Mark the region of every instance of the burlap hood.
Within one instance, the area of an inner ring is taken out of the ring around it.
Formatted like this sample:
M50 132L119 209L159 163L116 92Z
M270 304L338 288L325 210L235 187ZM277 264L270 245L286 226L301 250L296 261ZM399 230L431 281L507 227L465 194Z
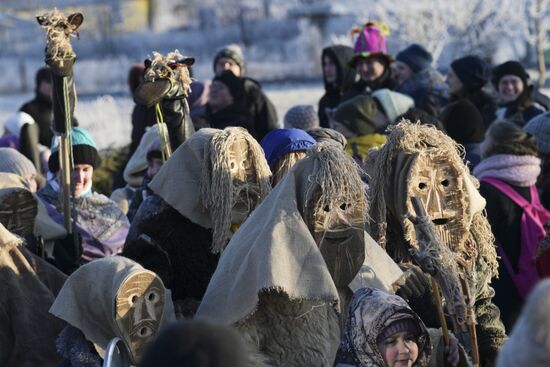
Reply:
M357 170L357 166L335 143L327 142L317 144L310 149L306 158L298 162L234 235L223 253L197 313L197 317L210 319L223 324L233 324L251 315L257 308L258 294L265 290L276 290L286 293L290 299L323 300L339 310L339 298L337 289L320 251L307 225L307 206L316 185L323 184L318 177L334 177L334 170L338 170L341 176L353 177L349 182L341 178L324 186L323 195L330 191L329 197L333 197L338 189L344 195L348 194L358 200L367 200L358 173L356 182L350 169ZM344 186L337 184L343 181L348 183ZM321 205L327 205L320 198Z
M110 340L116 336L121 337L115 318L115 302L118 291L121 285L127 278L136 273L150 272L132 260L119 256L112 256L95 260L80 267L68 278L50 309L50 313L63 320L82 331L86 338L104 350ZM170 294L166 292L165 297L165 305L162 324L175 320Z
M410 172L412 166L421 154L442 157L459 171L458 187L462 194L463 226L468 229L473 240L468 242L476 242L475 256L480 256L486 259L495 275L497 270L496 253L493 237L484 210L486 202L478 191L479 183L475 177L470 174L461 157L465 154L463 147L457 144L449 137L434 127L404 120L391 128L387 143L379 149L370 151L367 161L367 171L372 175L369 184L369 196L372 198L369 211L370 219L370 233L379 244L384 247L388 244L402 254L408 253L408 243L413 239L407 237L405 228L412 228L412 223L404 217L408 211L406 205L408 199L406 190L411 179ZM398 225L404 229L391 228Z
M214 253L219 252L224 248L230 233L231 222L228 215L232 206L232 197L229 184L230 180L228 162L228 145L239 139L247 141L253 161L253 166L260 186L258 203L262 201L270 191L270 171L261 148L257 142L245 129L237 127L230 127L223 130L204 128L196 132L178 148L155 176L149 185L154 192L186 218L203 227L213 229L213 242L212 249Z
M33 192L32 194L37 206L37 214L34 223L34 236L40 236L47 241L58 239L66 236L66 231L63 226L55 222L48 214L46 207L38 197ZM8 173L0 173L0 197L12 190L18 190L22 189L30 192L24 180L19 175Z

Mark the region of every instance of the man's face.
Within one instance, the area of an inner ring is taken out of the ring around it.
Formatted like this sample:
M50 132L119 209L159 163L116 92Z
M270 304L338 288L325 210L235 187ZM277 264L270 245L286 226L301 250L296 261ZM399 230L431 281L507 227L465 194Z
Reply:
M209 102L208 102L214 111L218 111L234 103L234 99L226 85L220 81L217 80L212 82L209 92Z
M396 81L398 85L400 85L413 76L414 72L413 71L407 64L400 61L394 61L391 65L392 75Z
M228 70L232 71L235 76L240 77L241 75L241 71L240 67L233 59L225 57L220 57L216 62L215 67L215 71L216 75L220 75L223 71Z
M327 55L324 55L323 60L323 71L326 82L330 84L336 84L337 80L337 67L332 58Z
M458 95L463 89L464 85L452 69L450 69L446 77L446 82L449 87L449 93L453 95Z
M163 163L162 159L158 158L150 158L152 159L148 159L147 166L148 164L147 170L147 174L151 179L157 174L161 167L162 167Z
M515 75L506 75L499 79L498 88L498 92L500 97L503 102L511 102L516 100L521 94L524 90L524 85L522 79Z
M52 83L47 82L45 81L41 81L38 87L38 91L41 95L50 99L51 101L53 94L53 88Z
M357 73L360 75L361 79L365 81L370 82L374 81L378 79L383 75L385 70L385 66L383 62L379 58L375 57L369 57L367 58L361 58L357 61L356 68Z
M237 141L229 147L229 168L232 181L233 193L233 206L231 215L233 224L241 224L248 216L257 204L259 193L259 188L256 176L250 155L248 144L244 139Z
M144 272L132 275L122 283L116 295L115 308L115 314L116 322L120 332L120 336L130 351L131 358L134 364L138 364L144 352L147 348L155 339L158 333L162 320L165 301L165 289L159 277L149 272Z

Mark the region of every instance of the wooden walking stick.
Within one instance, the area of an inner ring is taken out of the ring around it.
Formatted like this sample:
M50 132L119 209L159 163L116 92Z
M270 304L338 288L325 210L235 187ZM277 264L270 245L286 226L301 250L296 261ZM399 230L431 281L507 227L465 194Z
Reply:
M72 120L76 96L73 80L73 66L76 56L70 43L70 37L78 35L77 30L82 23L84 17L79 13L72 14L67 17L55 9L51 12L37 17L38 24L46 30L47 45L45 52L45 60L51 71L52 75L53 90L52 103L54 115L54 128L58 141L59 150L60 174L59 180L61 197L63 204L63 215L65 228L69 234L73 231L71 219L73 188L71 176L73 169L72 149L71 138Z

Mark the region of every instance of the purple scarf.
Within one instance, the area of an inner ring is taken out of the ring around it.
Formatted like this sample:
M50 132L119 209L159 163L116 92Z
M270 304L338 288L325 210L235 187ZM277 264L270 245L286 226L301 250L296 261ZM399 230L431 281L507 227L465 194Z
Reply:
M501 180L514 186L524 187L528 187L535 184L541 171L541 160L534 156L522 156L502 154L497 154L484 159L474 168L473 175L479 179L486 177L493 177Z

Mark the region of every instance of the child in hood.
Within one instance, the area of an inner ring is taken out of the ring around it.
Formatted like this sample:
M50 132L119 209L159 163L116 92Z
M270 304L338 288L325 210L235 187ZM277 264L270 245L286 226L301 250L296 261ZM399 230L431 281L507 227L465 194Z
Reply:
M336 356L334 367L392 367L405 366L409 367L442 366L468 366L466 360L458 346L457 340L451 335L449 348L443 348L440 331L433 329L428 330L420 318L414 313L403 299L398 296L389 294L381 290L369 288L362 288L355 293L351 301L343 338ZM447 363L442 360L444 355Z

